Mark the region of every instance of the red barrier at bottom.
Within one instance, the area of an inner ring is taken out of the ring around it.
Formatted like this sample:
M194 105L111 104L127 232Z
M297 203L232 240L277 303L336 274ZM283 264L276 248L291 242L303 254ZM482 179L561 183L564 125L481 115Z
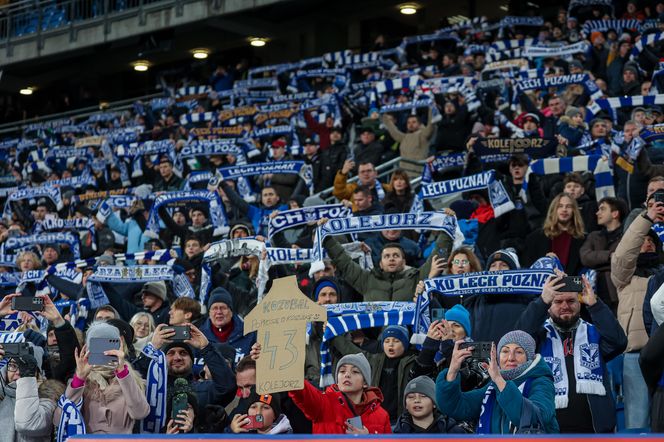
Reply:
M382 439L388 440L403 439L413 442L435 442L442 439L448 442L466 442L471 439L489 439L493 442L508 442L516 439L520 441L547 442L585 442L589 441L596 442L635 442L647 440L653 440L664 441L664 434L640 434L588 435L537 435L525 436L513 435L509 436L503 435L470 435L462 437L442 434L429 437L424 437L417 435L381 435L355 436L333 435L267 435L263 436L231 434L203 434L195 436L187 435L170 436L162 434L160 435L91 435L77 436L69 438L78 442L98 442L102 440L106 442L134 442L138 440L174 439L180 442L199 442L212 439L219 440L233 439L245 442L265 442L272 440L300 442L305 439L320 442L339 442L343 440L351 441L361 439L377 440Z

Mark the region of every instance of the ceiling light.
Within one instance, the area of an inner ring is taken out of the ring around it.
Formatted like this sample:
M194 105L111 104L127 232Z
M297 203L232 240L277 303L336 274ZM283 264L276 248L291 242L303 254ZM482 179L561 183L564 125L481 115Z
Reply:
M210 52L208 49L202 48L198 48L193 50L192 51L193 57L197 59L205 59L209 57Z
M499 6L499 8L500 9L506 12L510 10L509 9L508 5L503 5Z
M35 89L34 87L26 87L21 89L20 89L19 93L22 95L32 95Z
M249 41L251 46L257 47L261 47L265 46L268 40L265 38L260 38L256 37L254 38L250 38Z
M140 60L133 62L132 65L135 71L141 72L145 72L149 69L150 65L149 61L143 60Z
M403 5L399 5L399 10L401 14L407 15L411 15L416 14L417 10L418 10L419 6L415 4L401 4Z

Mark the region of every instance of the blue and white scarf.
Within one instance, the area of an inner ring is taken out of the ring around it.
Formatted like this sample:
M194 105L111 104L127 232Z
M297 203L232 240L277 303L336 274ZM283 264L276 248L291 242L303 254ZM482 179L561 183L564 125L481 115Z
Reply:
M482 401L482 405L479 418L478 425L476 430L477 434L496 434L503 429L496 429L492 431L491 424L491 420L497 399L496 390L492 382L486 390ZM524 399L528 396L530 384L530 379L527 379L517 387ZM509 422L509 428L514 432L518 431L519 422Z
M309 188L311 193L313 193L313 173L310 166L306 165L304 161L275 161L273 162L261 163L224 167L217 169L218 173L226 180L235 180L243 176L253 176L267 174L296 174L302 178Z
M244 150L240 147L236 145L234 139L219 139L217 140L195 140L187 144L180 150L179 155L180 158L189 158L198 156L229 155L237 157L244 155Z
M160 217L158 211L160 207L175 204L182 204L202 202L209 204L210 222L214 228L213 235L220 235L228 231L228 224L219 195L215 192L191 190L189 191L177 191L167 192L160 195L154 201L144 234L147 236L157 238L160 230Z
M479 294L495 294L536 295L541 294L542 289L548 278L553 274L551 270L521 269L491 272L476 272L457 275L448 275L424 280L426 293L437 292L445 296L469 296Z
M416 303L410 302L370 302L366 303L353 303L325 305L328 315L320 348L321 360L320 387L322 388L336 383L333 374L332 360L329 348L329 341L338 336L351 331L365 328L382 327L392 325L402 325L406 326L414 324L416 313Z
M85 230L90 231L94 230L94 221L89 218L81 218L65 219L52 217L48 217L39 222L45 231L63 230Z
M482 189L487 189L490 202L494 210L495 216L498 217L514 209L514 204L510 199L501 181L495 179L495 170L489 171L455 179L439 182L434 182L422 185L420 190L414 199L411 211L416 213L423 210L423 201L427 199L436 198L468 191Z
M631 58L633 59L639 56L639 55L643 50L645 46L660 42L660 41L664 40L664 32L657 32L649 34L643 35L635 44L631 52Z
M8 237L4 244L4 250L10 250L23 249L37 245L56 244L65 244L69 245L71 251L76 259L80 258L80 246L78 237L69 232L52 232L50 233L42 233L24 236L14 237Z
M646 106L659 105L664 104L664 94L656 94L658 95L634 96L626 96L605 98L595 99L590 105L586 107L586 122L589 122L594 119L596 114L603 110L611 114L614 124L617 124L618 119L616 109L619 109L623 107Z
M158 433L165 427L167 419L167 396L168 374L166 359L165 355L160 349L156 349L151 343L148 343L141 352L151 360L148 370L147 376L146 395L150 410L149 414L141 421L140 430L141 433Z
M172 267L164 265L140 265L131 267L119 266L101 266L97 267L94 273L88 278L86 287L92 308L96 308L109 303L109 302L101 283L143 283L147 282L172 280L174 276Z
M634 19L611 19L607 20L589 20L584 23L582 28L581 33L584 38L588 38L592 32L605 32L611 29L616 31L620 35L625 30L635 30L640 31L641 27L641 21Z
M534 78L529 78L516 81L514 87L514 96L513 103L518 102L518 96L521 91L537 89L545 89L551 87L565 87L572 84L581 84L593 100L599 99L603 94L588 74L573 74L554 76L545 76L543 72L539 72L538 76Z
M82 187L89 186L97 186L96 180L93 176L88 173L86 173L80 176L46 181L42 186L47 186L72 187L78 189Z
M493 42L490 46L489 53L506 51L517 48L526 48L536 43L539 40L535 38L525 38L523 39L500 40Z
M540 137L534 138L487 138L479 137L473 145L473 149L476 155L480 157L503 154L501 155L525 154L532 158L543 158L555 155L558 144L557 138L544 138Z
M412 76L401 78L389 79L375 83L375 91L377 95L380 95L396 91L401 91L405 89L412 91L414 91L423 83L423 79L418 75Z
M60 420L58 426L56 437L56 442L66 442L70 437L80 435L86 435L86 429L83 416L82 417L81 409L83 402L83 398L82 397L75 403L68 398L64 393L57 401L57 407L62 409Z
M590 49L590 45L585 41L581 41L570 45L562 46L550 46L534 45L525 47L525 49L522 54L523 56L528 58L545 57L560 57L581 52L584 53Z
M579 324L574 334L574 346L573 351L576 394L590 394L602 396L606 396L606 390L603 384L604 363L601 356L600 344L601 336L595 326L579 318ZM569 383L562 340L550 317L544 324L547 334L547 338L543 343L540 353L553 372L555 391L555 399L556 409L567 408L568 404Z
M44 186L38 187L30 187L17 190L8 196L4 210L3 217L7 218L11 218L12 214L11 202L16 202L28 199L37 199L44 197L51 199L56 206L57 210L61 210L64 206L61 196L60 189L56 187Z
M533 173L538 175L593 171L595 178L596 198L598 201L605 197L611 197L615 196L615 191L613 185L613 179L610 162L604 157L597 155L590 155L588 156L583 156L556 158L551 158L535 160L530 163L520 194L520 196L525 203L529 200L527 194L529 175Z
M322 218L340 218L352 216L352 210L342 204L336 204L332 205L326 205L306 207L298 209L294 209L280 212L269 220L268 229L268 238L272 238L276 234L287 229L320 220Z
M311 274L324 269L323 256L323 243L324 237L367 232L378 232L384 230L410 230L414 229L441 230L447 234L450 238L454 239L457 227L456 217L436 212L422 212L418 213L408 213L340 218L332 219L317 228L313 249L315 262L312 263L310 271Z

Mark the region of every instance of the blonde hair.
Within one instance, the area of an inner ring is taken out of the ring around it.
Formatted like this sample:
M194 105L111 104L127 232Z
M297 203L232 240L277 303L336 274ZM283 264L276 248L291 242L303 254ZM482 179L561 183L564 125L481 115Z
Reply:
M576 200L568 194L564 193L560 193L551 201L543 227L543 231L546 237L550 239L557 237L566 231L574 238L580 239L584 237L584 223ZM567 198L571 201L573 209L572 214L572 219L569 228L566 229L561 226L558 220L557 209L562 198Z
M130 320L129 324L133 329L138 320L143 317L147 317L148 321L148 335L154 332L155 328L156 328L153 316L146 312L139 312L134 314ZM133 340L136 341L136 335Z
M38 256L34 252L30 251L24 251L18 254L16 261L16 265L20 271L20 265L23 260L27 259L32 260L34 266L33 269L37 270L42 268L41 262Z

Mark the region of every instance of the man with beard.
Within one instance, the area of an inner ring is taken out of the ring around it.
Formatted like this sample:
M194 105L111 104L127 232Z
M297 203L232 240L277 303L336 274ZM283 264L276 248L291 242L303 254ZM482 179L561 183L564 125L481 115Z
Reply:
M551 276L543 287L541 296L532 301L522 314L514 328L530 333L537 342L537 352L541 354L552 370L556 392L555 400L560 433L612 433L616 424L615 407L605 363L624 352L627 344L626 336L610 309L596 295L587 279L583 278L583 293L558 291L566 285L562 281L563 274L559 272L557 276ZM591 322L581 319L581 304L585 306Z
M205 411L207 405L226 405L232 401L236 391L233 372L222 355L198 328L193 325L189 324L191 332L191 339L184 341L174 341L170 339L174 336L175 331L165 324L160 324L155 330L151 343L154 347L162 350L165 355L168 373L168 389L173 388L175 379L180 378L186 379L196 396L198 407L196 411L196 416L202 416ZM194 351L198 352L208 367L212 379L195 380L193 372L194 356ZM149 365L146 356L141 356L137 365L143 372Z

